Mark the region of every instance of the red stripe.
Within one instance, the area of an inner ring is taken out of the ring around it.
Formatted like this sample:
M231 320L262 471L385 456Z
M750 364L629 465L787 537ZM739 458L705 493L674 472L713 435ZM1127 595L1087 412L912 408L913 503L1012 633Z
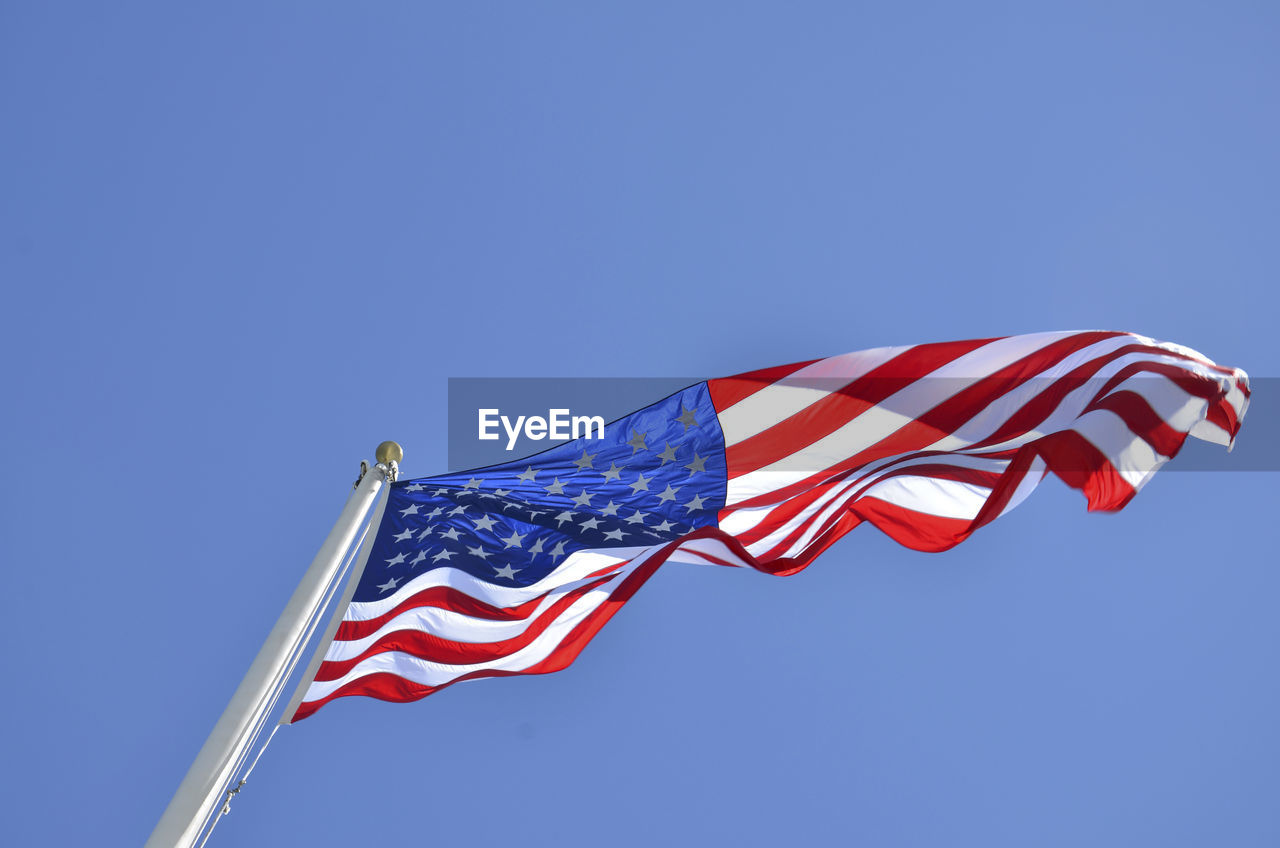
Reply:
M1054 379L1046 389L1037 394L1019 409L998 429L989 437L973 444L969 449L1006 442L1034 430L1056 411L1068 394L1082 388L1103 368L1110 363L1132 353L1149 353L1153 350L1148 345L1135 344L1127 345L1083 363L1059 378Z
M1000 482L994 487L986 502L975 517L970 533L985 525L1004 512L1015 493L1024 480L1038 454L1032 450L1019 450L1006 469Z
M764 538L810 508L833 488L843 484L856 473L866 477L876 476L876 480L871 480L847 493L844 498L848 500L857 498L871 486L883 479L899 476L931 476L937 479L946 479L989 487L994 485L999 473L943 463L922 463L886 470L903 462L928 457L944 457L955 454L943 451L924 451L870 468L850 469L775 507L766 518L753 527L736 535L744 545L750 545ZM774 548L786 550L806 529L802 525ZM998 456L983 456L988 459L1001 459L1005 452ZM721 514L727 514L733 510L726 510ZM828 503L818 509L828 508Z
M879 475L873 480L868 480L841 497L846 510L853 510L866 496L866 492L881 482L899 477L917 477L976 485L988 489L993 489L1000 483L1002 472L978 469L942 463L921 463L882 471L883 467L867 474L867 476ZM761 555L765 558L789 550L813 525L812 521L799 526ZM840 509L822 521L815 539L839 524ZM929 452L932 456L946 457L947 452ZM925 542L921 542L927 546L916 549L935 550ZM824 504L820 511L830 508L831 504ZM752 542L743 540L746 545ZM779 522L779 526L786 522Z
M1142 373L1154 373L1164 376L1188 394L1211 402L1208 407L1206 418L1233 436L1239 431L1239 420L1236 411L1226 399L1226 393L1218 381L1186 371L1171 363L1153 362L1142 367L1128 366L1111 379L1097 395L1101 396L1127 378ZM1176 355L1184 359L1190 358Z
M1234 409L1225 404L1210 406L1206 419L1234 437L1238 429L1238 423L1235 419Z
M1135 492L1104 456L1084 439L1073 434L1076 440L1038 441L1054 471L1069 484L1085 492L1091 509L1119 509ZM1067 394L1110 362L1134 352L1167 354L1145 345L1129 345L1080 365L1017 412L996 434L974 446L998 443L1023 434L1047 418ZM1181 449L1186 437L1164 422L1141 396L1125 390L1093 403L1089 408L1107 408L1119 415L1134 433L1146 439L1161 455L1173 457ZM801 513L849 474L845 469L816 483L811 476L808 490L797 492L769 513L767 518L738 536L746 544L757 542ZM1152 372L1164 374L1193 396L1223 392L1216 381L1194 376L1164 362L1141 362L1124 368L1103 386L1109 391L1134 374ZM979 526L983 526L1003 511L1037 452L1031 452L994 491L970 530L953 537L944 547L953 546ZM921 537L908 543L909 530L902 530L900 542L925 550L933 550L955 531L944 522L932 522ZM769 551L786 551L810 528L803 524ZM1210 406L1210 421L1229 410L1230 406L1223 401ZM1091 334L1090 344L1119 334ZM857 502L866 487L848 497L850 502ZM989 386L980 408L988 406L991 394ZM1022 380L998 372L991 378ZM912 473L909 466L885 476ZM926 422L946 403L920 418ZM963 405L966 399L961 394L952 399ZM884 509L878 509L876 514L890 520ZM764 497L740 505L745 508ZM732 512L732 508L722 511L722 517Z
M737 536L744 545L750 545L773 532L778 528L805 511L824 496L835 486L842 484L848 476L847 472L814 485L772 508L767 515L752 527L738 533ZM723 508L719 514L719 523L723 524L724 520L740 507Z
M745 373L725 378L712 379L707 381L713 407L719 412L727 409L731 406L791 374L821 360L809 360Z
M666 549L656 554L621 582L610 598L586 616L544 660L522 671L480 670L466 674L440 686L430 686L414 683L391 673L379 672L358 678L320 699L301 702L289 723L306 718L328 702L344 696L361 695L388 701L406 702L419 699L461 681L492 677L550 673L568 667L597 633L671 554L678 543L669 543Z
M1025 449L1031 448L1044 459L1049 469L1068 485L1085 493L1090 511L1112 511L1121 509L1136 494L1136 490L1123 479L1107 457L1094 445L1075 431L1068 430L1046 435Z
M591 612L556 648L546 659L522 671L479 670L464 675L440 686L435 687L414 683L391 673L377 672L353 680L323 698L302 702L289 722L296 722L311 715L323 705L335 699L352 695L362 695L383 700L405 702L419 699L463 680L554 672L568 667L591 639L672 554L684 539L714 538L723 542L745 564L767 573L782 575L794 573L809 563L791 569L791 562L778 564L758 562L730 536L715 528L704 527L668 544L624 579L608 600Z
M899 543L911 549L928 552L940 552L954 546L969 534L972 522L968 520L945 517L919 512L884 501L869 495L860 499L848 508L850 512L867 521Z
M1127 390L1111 394L1090 404L1086 411L1108 410L1120 417L1132 432L1146 441L1159 454L1166 457L1174 456L1181 448L1186 438L1186 434L1178 431L1165 422L1141 395Z
M321 681L335 680L343 676L360 662L374 655L388 651L400 651L424 660L451 665L475 664L494 661L526 647L556 621L565 610L584 595L610 581L609 575L565 594L545 610L519 636L492 642L474 643L451 640L417 629L396 630L385 634L372 643L358 656L338 661L324 661L318 669L314 680Z
M838 518L827 519L828 528L818 533L813 542L792 560L781 557L775 562L808 562L845 533L845 513L857 518L852 527L865 519L905 547L927 552L940 552L958 545L1004 510L1036 455L1042 456L1051 470L1066 483L1085 493L1089 510L1116 510L1121 508L1137 493L1094 445L1072 430L1046 436L1021 449L1008 469L999 475L985 504L973 520L938 516L889 503L871 495L857 495L851 498ZM789 542L776 546L772 550L784 550Z
M934 443L942 436L957 430L1002 394L1036 376L1021 369L1027 359L1047 354L1055 363L1070 354L1046 348L977 383L909 423L876 444L788 486L760 494L734 505L738 508L765 506L787 500L826 480L833 474L890 456L910 453ZM969 449L1002 442L1024 434L1046 419L1070 391L1076 389L1108 362L1133 351L1127 346L1078 366L1022 407L990 437L975 443ZM1093 337L1090 343L1123 334L1096 333L1070 337L1063 342L1068 342L1086 335ZM1150 352L1152 347L1138 345L1135 350Z
M859 415L932 372L989 343L992 339L923 345L909 349L769 428L726 448L726 459L729 479L734 478L774 463L826 437Z
M453 610L474 617L497 621L514 621L528 618L542 598L535 598L517 606L504 608L492 606L451 587L436 586L426 589L407 598L386 613L367 620L343 620L334 635L335 641L350 641L364 638L375 632L392 619L412 609L429 606Z
M334 641L351 641L367 637L404 612L416 608L430 606L454 611L473 617L499 621L513 621L526 619L532 614L544 596L539 596L513 607L496 607L454 588L445 586L433 586L407 597L387 612L370 619L342 621L335 633ZM608 566L583 577L582 580L589 580L615 570L616 566Z
M1095 397L1103 396L1117 387L1126 380L1137 375L1150 373L1162 375L1177 385L1188 394L1208 400L1223 396L1222 388L1219 382L1210 378L1189 372L1179 366L1159 361L1140 361L1128 365L1120 369L1100 388ZM1162 351L1160 355L1170 355Z

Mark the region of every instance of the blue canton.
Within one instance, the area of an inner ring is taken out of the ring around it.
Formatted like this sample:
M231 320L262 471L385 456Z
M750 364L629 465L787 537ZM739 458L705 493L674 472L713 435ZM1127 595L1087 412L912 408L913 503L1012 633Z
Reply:
M699 383L606 426L603 439L578 439L515 462L458 473L393 483L386 510L354 601L371 601L385 596L418 575L435 568L452 567L499 586L528 585L539 581L576 550L644 547L669 541L702 526L714 525L725 500L726 478L723 436L705 383Z

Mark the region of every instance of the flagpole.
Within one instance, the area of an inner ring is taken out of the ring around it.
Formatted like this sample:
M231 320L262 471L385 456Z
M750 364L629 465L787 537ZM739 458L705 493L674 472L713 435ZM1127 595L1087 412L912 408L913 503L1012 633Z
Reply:
M178 788L146 844L146 848L192 848L217 804L221 803L235 769L251 744L254 730L264 708L271 703L275 690L283 687L286 667L313 619L319 614L326 591L335 577L360 528L386 482L395 480L403 450L394 442L382 442L376 452L377 464L362 476L342 512Z
M365 539L353 563L339 602L333 605L329 623L318 643L320 647L315 651L311 660L297 684L294 692L280 715L279 725L291 724L298 707L325 657L325 648L331 643L360 582L377 535L371 532L365 534ZM372 525L375 529L379 526L388 501L384 498L373 513Z

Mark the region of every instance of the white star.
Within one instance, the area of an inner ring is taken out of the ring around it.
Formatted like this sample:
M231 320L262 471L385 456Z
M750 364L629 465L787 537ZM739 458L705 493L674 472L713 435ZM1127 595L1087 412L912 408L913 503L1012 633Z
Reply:
M390 578L387 582L376 587L384 593L391 590L395 589L401 578Z
M703 503L705 499L703 496L699 495L689 501L685 506L690 512L704 509Z
M605 532L605 539L611 539L621 541L623 537L623 530L618 529Z
M557 559L564 557L565 553L564 551L565 541L561 539L549 554L550 555L554 564Z
M433 493L433 496L449 495L451 490L447 488L437 488Z
M451 540L457 540L460 535L458 530L453 527L449 527L447 530L441 533L441 537Z
M521 548L521 541L527 534L518 534L513 527L511 536L501 539L505 544L504 549L514 547Z
M463 487L464 490L475 489L479 489L483 483L483 480L472 477L468 481Z
M415 566L425 560L427 556L426 550L424 549L418 552L414 559L410 561L409 565Z
M510 494L511 494L511 490L503 489L499 488L494 491L493 495L500 498L505 497Z
M531 466L528 466L525 471L517 476L521 481L528 482L535 481L537 473Z
M563 484L559 481L557 476L553 481L553 483L545 487L549 495L550 494L564 494Z
M619 507L611 500L606 506L600 509L601 513L608 516L616 516Z
M616 463L611 462L611 466L607 471L603 472L603 477L606 482L610 480L620 480L621 470Z
M652 529L661 533L668 533L675 525L668 520L665 520L658 525L657 525Z
M634 494L642 490L648 491L648 482L653 477L647 478L642 474L638 474L637 480L629 486Z
M693 461L690 463L682 466L690 470L691 474L698 472L705 472L705 466L706 458L700 456L695 452Z
M497 569L495 576L498 577L514 580L516 574L520 569L514 569L509 564Z
M447 514L452 515L458 515L460 514L465 515L465 507L461 505L457 505Z
M412 538L415 531L412 529L406 528L403 532L393 537L394 541L399 542Z
M594 517L590 517L580 525L584 529L594 529L599 526L599 521Z
M467 548L469 554L486 560L492 553L479 546Z
M645 443L646 437L633 428L633 437L625 443L633 447L633 454L638 451L648 449Z
M419 492L425 490L425 487L419 483L415 483L404 488L406 492Z
M444 560L447 561L454 555L453 552L446 549L443 549L432 557L433 562Z
M638 509L634 514L626 519L626 523L631 524L639 524L643 525L644 521L644 516Z
M400 514L404 517L417 514L419 508L419 504L414 503L402 510L400 510Z
M428 526L421 531L417 538L418 541L421 541L425 539L430 536L434 527Z
M590 470L592 467L592 460L597 454L588 454L584 449L580 458L574 461L574 463L579 470Z
M532 546L528 550L528 554L536 554L541 553L543 548L544 538L540 536L535 541Z
M661 493L659 495L659 502L662 503L668 501L674 501L675 499L676 492L678 492L680 487L675 487L668 485L666 489Z
M428 519L433 519L443 513L443 508L438 506L425 516Z
M667 441L666 448L656 455L662 459L662 465L664 465L668 462L673 462L676 458L676 449Z
M683 424L686 432L690 426L697 426L695 411L686 407L681 403L683 413L676 419Z
M573 520L573 512L566 510L555 517L558 526L562 526L567 521Z
M577 505L585 507L589 506L592 495L589 494L585 489L571 500Z
M487 515L484 515L475 520L475 528L478 530L482 530L487 531L491 530L496 523L492 517Z
M405 561L406 557L405 553L399 553L394 558L387 560L386 564L388 567L400 564Z

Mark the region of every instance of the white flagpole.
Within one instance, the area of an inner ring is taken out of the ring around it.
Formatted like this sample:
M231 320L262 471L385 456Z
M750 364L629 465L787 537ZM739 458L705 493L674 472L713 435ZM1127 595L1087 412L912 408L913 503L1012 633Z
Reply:
M285 670L297 645L320 610L324 596L385 482L395 479L403 452L398 444L384 441L376 450L377 465L364 474L323 544L177 790L147 842L145 848L192 848L217 804L221 803L236 766L244 757L263 709L271 703L276 689L284 685Z
M329 623L318 643L318 647L300 679L279 720L280 725L291 724L295 713L324 659L327 648L331 643L360 582L377 533L366 533L364 542L352 566L338 603L333 605ZM375 529L379 524L387 504L385 498L378 508L374 510L372 522Z

